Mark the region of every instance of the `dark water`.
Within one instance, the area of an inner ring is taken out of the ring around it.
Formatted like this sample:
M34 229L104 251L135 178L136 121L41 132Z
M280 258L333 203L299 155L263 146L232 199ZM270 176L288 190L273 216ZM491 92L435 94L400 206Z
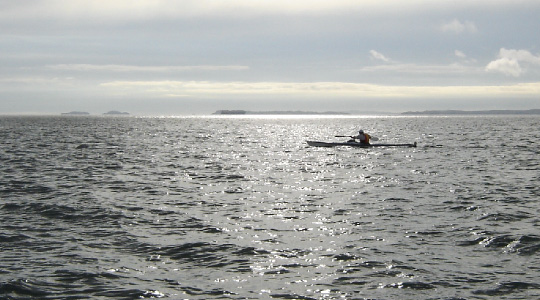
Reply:
M480 117L270 118L212 118L0 117L0 299L138 299L142 298L211 299L540 299L540 141L540 117ZM336 140L335 134L354 134L360 127L389 143L418 142L419 148L309 148L304 140Z

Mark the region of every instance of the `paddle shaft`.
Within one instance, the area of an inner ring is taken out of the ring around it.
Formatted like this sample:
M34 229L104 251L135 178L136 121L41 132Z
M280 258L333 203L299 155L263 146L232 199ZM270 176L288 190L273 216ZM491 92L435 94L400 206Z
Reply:
M338 135L334 136L337 137L345 137L352 138L356 138L356 136L352 136ZM376 141L377 141L380 139L376 137L371 137L371 140Z

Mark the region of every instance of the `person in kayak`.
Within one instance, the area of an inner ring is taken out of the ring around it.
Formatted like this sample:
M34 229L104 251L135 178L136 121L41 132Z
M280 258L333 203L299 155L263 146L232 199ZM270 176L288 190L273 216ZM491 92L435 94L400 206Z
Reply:
M356 142L357 139L361 144L365 144L369 145L370 143L371 136L363 131L364 130L359 130L359 134L356 136L351 136L352 140L348 141L351 142Z

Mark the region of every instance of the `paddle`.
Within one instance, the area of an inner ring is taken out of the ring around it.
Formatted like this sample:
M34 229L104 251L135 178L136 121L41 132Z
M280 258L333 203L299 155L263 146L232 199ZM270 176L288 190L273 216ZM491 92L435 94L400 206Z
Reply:
M342 137L355 138L355 136L351 136L339 135L334 136L337 137ZM380 138L376 137L371 136L370 139L374 141L378 141L379 139Z

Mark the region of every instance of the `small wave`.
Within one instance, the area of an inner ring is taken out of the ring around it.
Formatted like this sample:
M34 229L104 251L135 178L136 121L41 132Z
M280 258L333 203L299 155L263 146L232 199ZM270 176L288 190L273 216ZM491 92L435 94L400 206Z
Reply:
M116 221L126 216L121 213L98 207L74 207L67 205L40 203L32 203L23 209L25 209L27 213L29 212L33 214L40 215L51 219L68 221L76 223L86 224L89 222L96 221L103 222L107 220Z
M416 281L414 282L402 282L387 284L380 287L385 288L390 288L407 289L422 290L435 289L436 285L434 284Z
M367 276L371 278L390 277L398 277L398 276L402 277L409 276L398 270L381 270L383 271L378 271L370 274Z
M459 241L456 244L459 246L471 246L480 244L485 238L484 237L480 237L473 240Z
M21 209L23 206L19 204L15 203L6 203L1 206L1 209L10 210L11 210L15 211Z
M97 273L76 271L74 270L58 270L53 273L57 281L68 283L73 283L81 281L84 282L96 282L103 278L108 280L113 279L118 279L124 277L115 272L101 272Z
M234 254L242 256L245 255L252 256L265 254L269 254L271 253L263 249L258 249L254 247L247 247L234 252Z
M100 297L106 297L114 299L122 299L129 300L133 299L156 298L161 298L166 297L166 295L156 290L150 290L128 289L119 289L115 290L109 290L95 293L92 295Z
M517 253L521 255L533 255L539 252L540 252L540 243L534 245L521 247L522 248L517 249Z
M30 239L30 237L26 235L22 234L18 234L10 235L0 234L0 243L4 243L19 242L23 240Z
M292 272L287 269L282 267L278 267L272 270L264 271L264 275L277 275L291 273L289 272Z
M479 207L474 205L467 206L463 205L456 205L458 206L454 206L450 207L451 210L458 211L474 211L479 209Z
M361 286L372 283L370 281L366 281L365 278L366 277L339 277L333 281L333 284L338 285L359 285Z
M413 202L412 200L404 198L398 197L389 197L391 198L387 198L382 201L391 202L404 202L406 203Z
M279 250L275 252L275 254L281 257L286 258L297 258L305 256L310 254L311 252L310 250L302 249L286 249L282 250Z
M377 261L364 261L359 263L353 264L352 263L347 265L347 267L338 270L339 273L349 274L350 273L361 272L367 270L378 269L376 268L386 269L387 265L386 263Z
M334 259L338 261L343 261L356 260L361 259L355 255L354 255L347 253L343 253L345 254L340 254L333 256Z
M235 295L237 294L223 289L218 288L207 291L198 288L192 287L181 287L180 290L189 295L196 296L230 296Z
M40 298L48 297L51 293L38 286L38 283L28 280L21 279L19 280L14 280L4 283L0 283L0 295L4 295L9 297L7 299L16 299L22 296L26 296ZM8 295L14 296L12 298Z
M417 231L413 233L415 234L425 236L441 236L446 234L446 232L435 230L428 230L426 231Z
M317 300L317 298L310 297L301 295L295 293L293 294L273 294L269 295L273 298L282 299L292 299L309 300Z
M479 220L497 221L506 222L511 222L518 221L526 219L531 218L531 214L526 212L519 212L514 214L506 213L492 213L486 214L479 218Z
M523 255L533 255L539 252L540 252L540 236L532 235L525 235L518 238L515 243L509 245L509 248L516 251L518 254Z
M43 194L47 194L51 193L55 191L55 189L48 186L39 184L35 182L29 181L28 182L22 181L12 181L7 183L0 189L0 193L3 193L11 195L24 195Z
M203 266L213 268L232 266L237 271L242 272L246 271L251 272L249 265L249 257L256 256L266 255L270 253L265 250L252 247L247 247L243 248L233 244L216 244L204 242L194 242L171 246L161 247L151 250L147 253L156 254L167 257L173 260L182 261L192 266Z
M496 296L501 296L528 290L529 289L540 289L540 284L536 283L518 282L506 282L498 284L495 288L490 289L473 291L472 293L477 295Z
M457 243L458 246L466 246L481 245L487 248L502 249L506 252L511 253L516 253L520 255L532 255L540 252L540 237L535 235L526 235L518 237L513 236L509 235L502 235L498 236L489 236L479 237L473 240L469 241L462 241Z

